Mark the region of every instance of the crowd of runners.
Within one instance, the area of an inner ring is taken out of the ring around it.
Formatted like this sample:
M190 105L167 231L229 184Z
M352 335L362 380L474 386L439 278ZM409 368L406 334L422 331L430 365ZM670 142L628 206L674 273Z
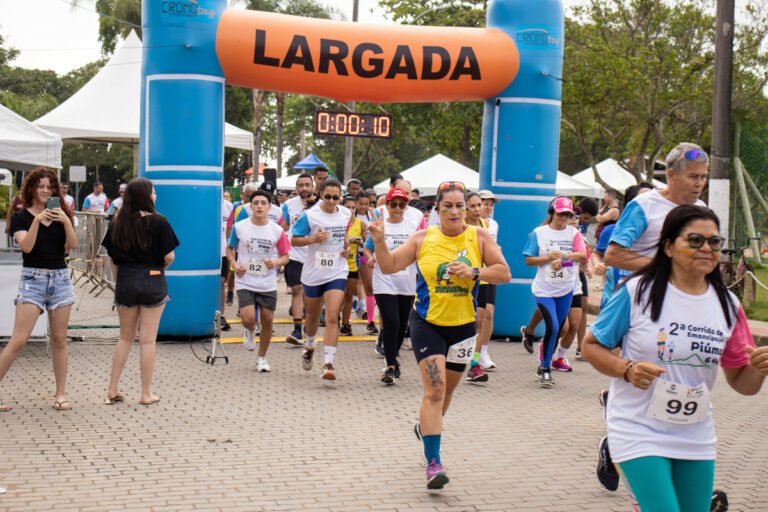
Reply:
M272 371L267 359L281 273L291 297L290 314L294 327L286 341L303 349L295 364L311 372L317 356L323 381L344 380L344 370L336 360L338 336L352 336L351 315L366 319L366 333L378 335L376 350L387 362L376 380L390 387L401 378L402 350L413 350L423 390L415 434L423 446L427 490L441 490L450 481L439 457L445 417L460 381L489 382L488 372L498 369L487 351L493 330L496 287L511 281L508 259L522 260L536 271L530 288L537 307L529 324L519 327L524 348L531 354L531 375L544 390L556 387L554 372L572 372L567 352L576 340L575 358L585 360L610 379L599 397L608 431L598 447L597 478L607 490L616 490L623 479L637 509L644 512L726 510L726 494L713 491L716 445L710 395L720 367L733 390L746 395L757 394L768 371L768 347L756 348L742 307L723 282L718 265L723 241L717 216L700 200L707 182L709 156L697 145L682 142L667 155L667 188L641 183L623 192L624 207L620 209L616 193L608 192L600 209L592 199L553 198L541 223L521 243L521 254L503 254L497 239L501 228L493 216L496 199L491 191L472 191L456 180L439 184L433 205L415 198L408 182L398 175L391 179L389 192L380 196L363 189L356 179L343 186L323 168L296 176L296 190L278 206L273 184L245 185L239 203L222 202L222 305L228 301L226 287L231 274L247 350L259 349L255 367L261 372ZM73 298L64 263L64 253L76 243L68 208L45 209L48 198L61 195L54 174L33 173L37 182L26 186L25 210L15 215L10 229L24 252L24 270L17 300L17 331L0 356L0 381L29 336L31 315L47 310L51 313L54 366L57 378L56 409L70 408L64 397L67 349L59 342ZM107 404L124 399L117 384L138 319L132 308L153 319L167 299L165 287L149 298L119 279L124 272L150 280L170 264L178 241L149 203L137 209L136 193L154 197L149 180L128 184L120 217L134 211L160 237L146 248L139 237L134 243L155 258L150 266L142 267L123 242L107 237L106 246L119 270L116 301L128 326L116 351ZM598 275L602 295L600 315L587 327L588 279ZM141 403L157 403L147 384ZM317 355L319 327L323 326L322 355ZM543 320L543 336L533 334ZM594 218L598 229L594 233L588 228Z

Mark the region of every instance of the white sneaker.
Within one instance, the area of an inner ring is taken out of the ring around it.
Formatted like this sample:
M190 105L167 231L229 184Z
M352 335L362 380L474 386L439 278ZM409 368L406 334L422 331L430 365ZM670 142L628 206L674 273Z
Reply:
M272 370L271 369L265 357L258 357L257 360L257 371L260 372L269 372Z
M248 351L252 351L256 349L255 335L254 331L249 330L244 328L243 345Z
M413 350L412 345L411 338L404 338L403 345L402 343L402 348L406 350Z
M479 364L484 371L493 370L497 368L495 364L487 353L480 355Z
M256 321L254 331L254 335L256 336L260 335L261 330L261 326L259 321Z

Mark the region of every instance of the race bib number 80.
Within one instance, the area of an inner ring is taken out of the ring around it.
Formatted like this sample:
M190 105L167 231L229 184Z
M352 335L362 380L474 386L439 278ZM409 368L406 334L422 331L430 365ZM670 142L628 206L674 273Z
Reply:
M330 271L338 269L340 257L339 253L333 252L321 252L319 251L315 253L314 264L314 268L325 271Z

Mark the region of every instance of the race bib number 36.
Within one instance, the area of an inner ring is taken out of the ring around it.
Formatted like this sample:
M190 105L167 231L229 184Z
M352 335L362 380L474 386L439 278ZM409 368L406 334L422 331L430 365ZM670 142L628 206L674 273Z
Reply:
M694 424L705 420L709 411L710 397L709 391L704 383L694 387L658 378L651 399L646 415L658 420L676 424Z
M477 336L472 337L454 344L450 346L447 355L447 362L459 364L468 364L472 359Z
M338 269L340 257L339 253L333 252L321 252L319 251L315 253L314 264L315 268L320 270L329 271Z

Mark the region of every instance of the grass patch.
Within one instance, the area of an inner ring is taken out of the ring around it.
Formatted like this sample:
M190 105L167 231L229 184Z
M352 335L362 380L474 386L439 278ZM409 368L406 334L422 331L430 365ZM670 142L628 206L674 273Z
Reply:
M756 294L756 301L745 311L749 319L764 321L768 321L768 290L756 284L757 293ZM768 286L768 266L760 266L753 262L753 266L755 267L755 274L760 281Z

